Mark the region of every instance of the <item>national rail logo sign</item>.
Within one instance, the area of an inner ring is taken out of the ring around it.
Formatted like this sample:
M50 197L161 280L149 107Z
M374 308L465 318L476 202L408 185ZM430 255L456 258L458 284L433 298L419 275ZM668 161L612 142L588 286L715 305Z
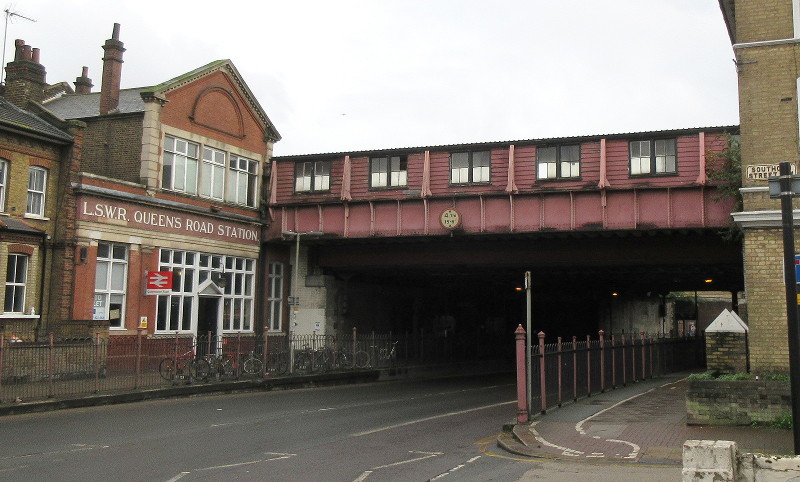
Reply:
M173 281L173 271L155 271L146 273L146 286L145 295L155 295L168 294L172 293Z

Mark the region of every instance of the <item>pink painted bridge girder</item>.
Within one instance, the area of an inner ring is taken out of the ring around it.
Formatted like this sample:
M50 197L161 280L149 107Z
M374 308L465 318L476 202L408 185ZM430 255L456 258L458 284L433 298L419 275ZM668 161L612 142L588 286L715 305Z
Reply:
M560 191L422 199L418 198L283 205L272 210L274 219L267 236L271 239L280 238L282 231L320 231L332 236L344 238L360 238L445 235L450 231L440 225L439 216L446 208L455 208L461 215L461 229L465 234L498 233L524 233L544 231L573 231L725 228L729 223L734 203L733 199L717 200L718 191L712 186Z

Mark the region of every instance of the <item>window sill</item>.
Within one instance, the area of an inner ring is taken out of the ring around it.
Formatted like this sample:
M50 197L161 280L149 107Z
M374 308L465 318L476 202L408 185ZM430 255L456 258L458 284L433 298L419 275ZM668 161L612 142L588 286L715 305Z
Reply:
M34 219L44 221L48 221L51 219L50 218L42 216L27 213L23 215L24 220L25 219Z
M491 185L491 181L482 181L481 182L477 182L455 183L451 183L450 182L449 187L461 187L482 186L489 186Z
M39 319L41 315L26 315L22 313L0 313L0 319Z
M576 181L580 181L583 179L579 176L575 176L573 177L566 177L544 178L538 178L537 177L536 182L540 182L544 183L553 182Z
M380 192L384 191L401 190L407 189L409 187L406 185L400 185L396 186L371 186L369 187L369 191Z
M629 177L633 179L640 178L644 178L673 177L678 176L678 172L666 172L664 173L657 173L635 174L629 174Z

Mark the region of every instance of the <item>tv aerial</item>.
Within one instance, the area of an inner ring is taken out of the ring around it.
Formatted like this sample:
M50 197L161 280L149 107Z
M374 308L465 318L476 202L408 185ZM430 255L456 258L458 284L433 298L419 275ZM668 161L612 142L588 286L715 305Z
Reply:
M0 72L2 72L2 75L0 75L0 84L2 84L4 80L5 68L5 58L7 39L7 35L9 20L13 20L14 17L18 17L27 21L36 22L36 20L21 14L12 10L12 5L4 10L5 16L5 22L3 43L2 60L0 64Z

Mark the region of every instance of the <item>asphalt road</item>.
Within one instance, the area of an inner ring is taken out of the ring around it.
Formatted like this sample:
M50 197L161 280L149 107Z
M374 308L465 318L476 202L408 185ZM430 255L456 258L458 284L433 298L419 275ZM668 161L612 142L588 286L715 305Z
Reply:
M478 480L516 481L537 462L511 456L496 447L495 438L503 423L513 420L515 409L514 378L507 376L364 384L334 387L203 396L4 417L0 419L0 480L163 481L234 480L370 481L401 480L473 481Z

